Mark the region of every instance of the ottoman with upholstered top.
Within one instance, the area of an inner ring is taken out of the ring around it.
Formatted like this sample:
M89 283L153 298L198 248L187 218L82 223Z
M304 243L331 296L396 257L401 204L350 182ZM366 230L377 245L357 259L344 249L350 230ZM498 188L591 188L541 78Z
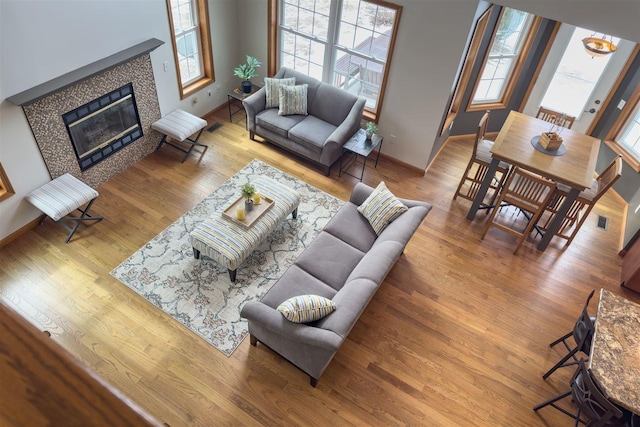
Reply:
M217 212L197 226L190 234L190 238L195 259L199 259L201 254L207 256L228 269L231 281L235 282L238 267L264 240L270 234L280 225L289 214L297 219L297 209L300 202L300 195L294 190L280 183L265 177L259 177L251 182L259 189L260 193L274 201L273 206L258 219L254 224L247 228L223 216L221 212Z

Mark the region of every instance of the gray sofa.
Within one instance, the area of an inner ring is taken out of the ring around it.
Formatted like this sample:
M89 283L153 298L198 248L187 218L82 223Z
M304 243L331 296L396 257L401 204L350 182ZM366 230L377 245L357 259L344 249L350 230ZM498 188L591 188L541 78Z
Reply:
M256 347L258 340L281 355L310 376L311 385L315 387L318 380L342 344L375 293L403 251L412 236L431 209L431 205L418 201L400 199L409 209L389 225L377 236L367 220L356 209L374 189L358 182L348 202L347 201L319 234L261 300L248 302L241 311L241 317L248 319L251 344ZM307 294L319 295L332 300L336 306L335 311L322 319L306 324L289 322L276 308L284 301L292 297Z
M331 166L342 155L342 147L359 129L365 103L365 99L343 90L322 82L296 71L283 67L273 78L296 77L296 85L308 84L307 106L308 116L300 115L278 116L278 108L266 108L266 91L264 87L242 101L246 112L250 138L254 140L256 135L312 161L325 168L325 174L329 175Z

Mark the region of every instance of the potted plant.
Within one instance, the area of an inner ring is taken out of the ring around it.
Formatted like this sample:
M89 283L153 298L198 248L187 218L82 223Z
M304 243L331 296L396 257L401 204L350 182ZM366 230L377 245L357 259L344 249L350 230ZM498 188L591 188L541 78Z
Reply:
M371 140L372 136L377 132L377 125L373 122L368 122L365 126L366 138L367 140Z
M261 66L261 62L256 59L256 58L249 55L246 55L247 62L236 67L233 71L235 76L236 76L243 80L241 84L242 85L243 93L251 93L251 84L250 79L257 75L256 69Z
M241 188L241 193L245 200L245 207L246 211L251 211L253 208L253 197L256 192L256 187L248 181Z

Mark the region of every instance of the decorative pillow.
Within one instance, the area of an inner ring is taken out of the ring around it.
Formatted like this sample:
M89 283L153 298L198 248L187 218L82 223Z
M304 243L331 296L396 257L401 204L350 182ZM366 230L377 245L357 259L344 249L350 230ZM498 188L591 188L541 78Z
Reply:
M295 85L296 78L294 77L282 79L271 78L265 77L264 80L266 92L266 108L271 108L279 106L280 96L280 86L287 85Z
M313 295L302 295L289 298L278 306L277 310L282 313L287 320L296 323L306 323L321 319L335 310L336 306L333 301L321 296Z
M386 185L383 180L364 202L358 207L358 211L368 220L377 235L380 235L383 230L403 213L407 211L408 207L406 206L387 189Z
M284 85L280 86L280 102L278 115L292 115L296 114L301 115L307 115L307 98L308 84L301 85L291 86Z

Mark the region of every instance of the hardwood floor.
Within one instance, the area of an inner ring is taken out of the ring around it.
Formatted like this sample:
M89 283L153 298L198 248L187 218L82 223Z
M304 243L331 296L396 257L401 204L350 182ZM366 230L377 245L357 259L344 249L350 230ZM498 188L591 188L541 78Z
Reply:
M231 125L224 111L208 119L224 125L201 138L210 148L200 159L197 154L181 164L181 153L167 145L99 187L100 195L92 211L106 218L100 223L79 229L71 243L64 244L65 230L49 221L0 248L0 300L21 313L100 376L160 420L173 426L236 425L415 425L438 426L569 426L569 418L550 407L535 413L531 407L567 388L572 368L561 369L544 382L540 376L562 356L559 348L549 349L548 343L572 329L590 290L604 288L640 303L639 295L619 287L622 260L618 256L623 204L611 191L598 204L570 247L563 251L564 240L554 239L545 253L538 252L530 239L514 257L516 238L493 228L480 240L487 217L481 212L473 222L464 219L471 202L451 199L472 150L472 140L450 141L423 177L382 157L377 169L367 168L364 181L373 187L382 179L397 196L426 200L434 207L338 352L314 390L306 375L264 346L251 347L247 338L229 358L110 276L110 271L255 157L346 201L356 180L348 176L339 177L335 166L328 178L320 170L268 144L250 142L240 114ZM610 219L607 231L595 228L598 213ZM590 309L595 315L596 297Z

